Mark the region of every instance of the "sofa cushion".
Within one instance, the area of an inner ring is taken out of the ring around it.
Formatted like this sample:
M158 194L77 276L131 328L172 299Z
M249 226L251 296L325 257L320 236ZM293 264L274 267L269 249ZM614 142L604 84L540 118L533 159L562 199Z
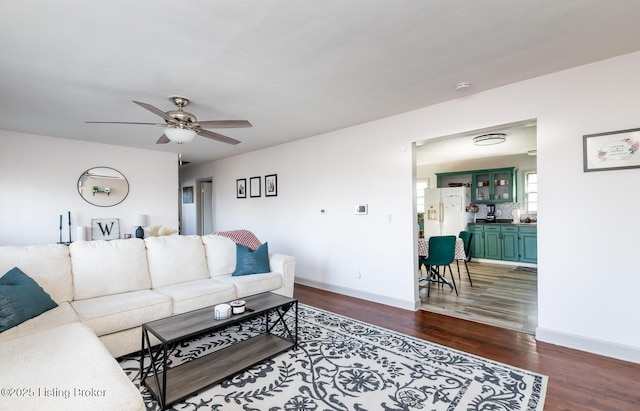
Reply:
M6 273L0 278L0 333L11 328L16 326L49 310L58 306L51 298L38 284L38 283L25 274L19 268L15 267Z
M99 336L100 341L102 342L113 357L117 359L128 354L139 352L141 349L141 343L142 327L140 326L109 334ZM151 332L149 335L152 347L161 343Z
M135 327L147 322L171 316L172 312L172 302L170 297L151 290L142 290L125 293L74 301L71 303L83 323L89 326L98 336Z
M79 321L78 316L71 306L69 302L63 302L56 307L43 313L12 328L0 333L0 341L19 338L70 323Z
M80 241L74 242L69 246L73 271L73 277L75 292L75 300L80 300L146 289L151 287L147 265L147 260L144 243L141 239L125 239L127 240L95 241Z
M232 276L240 276L244 275L266 273L270 271L269 264L268 243L264 243L254 250L252 250L248 247L241 244L236 244L236 266Z
M153 288L157 288L172 284L209 278L204 247L199 236L172 235L172 236L151 237L145 238L149 268Z
M73 287L69 249L66 245L56 244L23 246L0 246L0 273L4 273L17 266L26 274L37 282L51 297L56 303L68 302L73 299Z
M174 284L154 289L154 291L170 296L173 300L173 314L177 314L187 312L221 303L230 301L236 298L236 290L232 284L219 282L212 279L206 279L202 280L196 280L183 283Z
M212 278L218 276L231 274L234 271L236 263L236 244L231 239L216 235L206 235L201 237L205 250L209 272Z
M214 279L217 281L233 284L236 289L236 293L238 298L244 297L281 288L283 285L283 276L279 273L272 272L270 273L245 275L241 276L233 276L229 275L223 276L218 276Z
M0 396L0 410L44 410L141 411L146 410L141 394L116 361L89 328L80 323L71 323L26 337L3 342L0 346L0 361L2 368L0 375L0 387L22 389L27 395Z

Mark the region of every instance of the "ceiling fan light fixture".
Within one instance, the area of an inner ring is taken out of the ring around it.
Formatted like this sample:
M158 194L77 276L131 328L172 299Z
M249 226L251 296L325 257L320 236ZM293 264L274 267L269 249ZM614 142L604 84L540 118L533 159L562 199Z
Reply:
M166 127L164 130L164 134L172 141L180 144L183 143L187 143L192 142L197 134L195 130L184 128Z
M477 146L486 146L498 144L502 143L506 141L506 134L502 133L489 133L491 134L486 134L474 137L473 140L473 144Z

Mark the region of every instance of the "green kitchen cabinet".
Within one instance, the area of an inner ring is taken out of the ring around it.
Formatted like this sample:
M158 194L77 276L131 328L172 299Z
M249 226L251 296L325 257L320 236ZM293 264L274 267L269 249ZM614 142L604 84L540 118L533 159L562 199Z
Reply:
M500 231L500 226L496 225L484 225L484 244L485 258L490 259L502 260L502 245Z
M437 173L437 188L465 185L471 187L471 199L473 203L500 203L513 202L517 201L516 194L516 174L517 168L513 167L506 167L504 168Z
M517 226L501 226L500 230L502 246L502 260L509 261L519 261L520 257L519 236L519 230Z
M472 238L471 257L474 258L485 258L484 236L484 232L483 225L477 224L469 224L469 231L473 234Z
M520 257L519 261L529 263L537 264L537 227L533 226L519 226L519 251Z
M477 203L497 203L512 202L516 201L516 167L509 168L472 171L472 202Z
M493 224L469 224L469 230L473 233L471 254L472 258L481 258L516 262L537 263L537 226L532 226Z

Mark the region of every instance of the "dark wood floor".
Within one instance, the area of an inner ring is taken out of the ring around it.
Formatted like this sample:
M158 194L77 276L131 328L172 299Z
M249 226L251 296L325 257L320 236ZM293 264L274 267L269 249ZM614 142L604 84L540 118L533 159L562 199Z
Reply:
M625 362L536 341L533 335L460 319L422 310L414 312L375 303L296 284L294 296L302 303L346 316L439 344L549 376L549 382L544 409L549 411L564 410L588 411L621 410L640 410L640 364Z

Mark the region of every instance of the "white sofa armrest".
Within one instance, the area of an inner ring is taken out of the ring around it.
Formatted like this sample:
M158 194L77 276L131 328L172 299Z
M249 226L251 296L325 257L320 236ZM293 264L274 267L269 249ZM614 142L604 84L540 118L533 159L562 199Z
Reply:
M283 277L283 286L278 289L272 291L274 292L289 297L293 297L293 293L295 276L295 257L282 254L269 254L269 261L271 272L279 272Z

